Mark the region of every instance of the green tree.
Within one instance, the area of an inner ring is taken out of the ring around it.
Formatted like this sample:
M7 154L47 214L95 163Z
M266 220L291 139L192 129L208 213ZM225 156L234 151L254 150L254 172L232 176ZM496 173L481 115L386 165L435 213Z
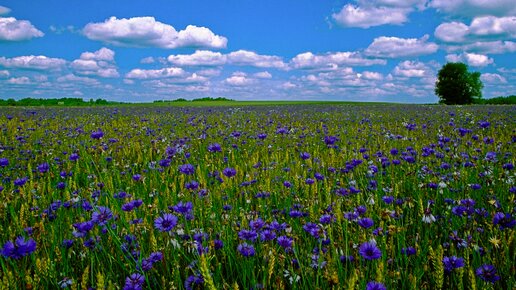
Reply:
M435 89L435 94L439 96L440 102L448 105L457 104L469 104L477 102L482 98L482 91L483 85L480 79L480 72L469 72L466 64L458 62L459 63L448 63L444 65L438 73Z

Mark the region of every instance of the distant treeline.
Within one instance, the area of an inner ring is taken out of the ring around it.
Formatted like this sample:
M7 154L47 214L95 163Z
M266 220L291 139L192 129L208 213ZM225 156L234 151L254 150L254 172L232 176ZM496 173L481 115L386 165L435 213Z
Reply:
M512 105L516 104L516 95L505 96L507 97L502 96L498 97L489 99L481 99L479 103L482 104L491 104L495 105L504 104L512 104Z
M216 101L235 101L232 99L230 99L222 97L214 98L209 97L205 97L203 98L199 98L191 100L191 102L197 102ZM189 101L183 98L177 98L179 99L169 100L155 100L154 103L158 103L177 102L189 102Z
M103 99L99 99L86 101L80 98L60 98L56 99L28 98L18 100L10 99L4 100L0 98L0 106L83 106L100 105L121 104L120 102L116 102L108 101Z

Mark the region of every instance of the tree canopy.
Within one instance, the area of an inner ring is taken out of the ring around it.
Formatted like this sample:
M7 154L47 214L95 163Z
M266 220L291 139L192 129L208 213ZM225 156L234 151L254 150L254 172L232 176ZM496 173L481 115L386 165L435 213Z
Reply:
M456 104L469 104L478 102L482 97L482 91L483 85L480 79L480 72L469 72L466 64L459 62L457 63L448 63L443 66L438 73L435 89L435 93L440 97L440 103L449 104L447 105Z

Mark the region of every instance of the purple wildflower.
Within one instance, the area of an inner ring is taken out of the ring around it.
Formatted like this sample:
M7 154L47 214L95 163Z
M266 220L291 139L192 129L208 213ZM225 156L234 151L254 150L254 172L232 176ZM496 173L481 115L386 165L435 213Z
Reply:
M178 219L175 215L167 213L155 219L154 224L155 228L162 232L166 232L170 231L177 225Z
M186 175L190 175L194 174L195 170L195 167L191 164L184 164L179 167L179 172Z
M5 167L9 165L9 160L6 158L0 158L0 167Z
M459 268L464 267L464 260L463 258L459 258L455 256L450 256L452 257L444 257L442 261L444 268L445 272L447 273L451 273L452 270Z
M496 268L492 265L485 264L477 268L475 272L477 276L478 276L483 280L487 282L493 283L499 280L500 278L501 277L496 274Z
M101 226L105 225L107 222L109 220L113 218L113 215L110 209L106 207L100 206L98 206L96 211L92 214L92 221L97 224Z
M145 281L145 277L141 274L139 273L135 273L126 278L125 284L123 288L123 290L139 290L143 289L143 285Z
M361 227L366 229L372 227L374 225L374 221L370 218L362 218L358 220L358 223Z
M384 284L383 284L379 282L373 281L369 281L366 286L366 290L385 290L387 289Z
M20 236L16 238L14 243L11 241L7 241L4 245L1 251L1 255L7 258L19 259L32 253L36 250L36 243L31 237L27 240Z
M221 145L217 143L213 143L213 144L208 145L208 151L211 152L220 152L222 151L221 146Z
M362 244L361 244L359 248L359 253L364 259L369 260L373 260L378 259L382 256L382 252L380 250L376 245L376 243L372 242L366 242Z
M255 255L255 250L253 246L246 243L244 243L238 245L237 249L243 257L251 257Z
M228 178L235 176L237 172L236 173L236 169L232 168L228 168L230 167L223 169L223 173L226 177L230 177Z

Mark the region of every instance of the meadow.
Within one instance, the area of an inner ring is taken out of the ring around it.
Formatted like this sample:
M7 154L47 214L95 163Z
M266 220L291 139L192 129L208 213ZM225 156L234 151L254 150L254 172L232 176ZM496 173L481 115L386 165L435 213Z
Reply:
M0 289L422 289L516 289L515 202L515 178L516 106L479 106L311 104L267 104L259 106L241 106L234 103L226 106L200 106L134 105L96 107L0 108L0 270Z

